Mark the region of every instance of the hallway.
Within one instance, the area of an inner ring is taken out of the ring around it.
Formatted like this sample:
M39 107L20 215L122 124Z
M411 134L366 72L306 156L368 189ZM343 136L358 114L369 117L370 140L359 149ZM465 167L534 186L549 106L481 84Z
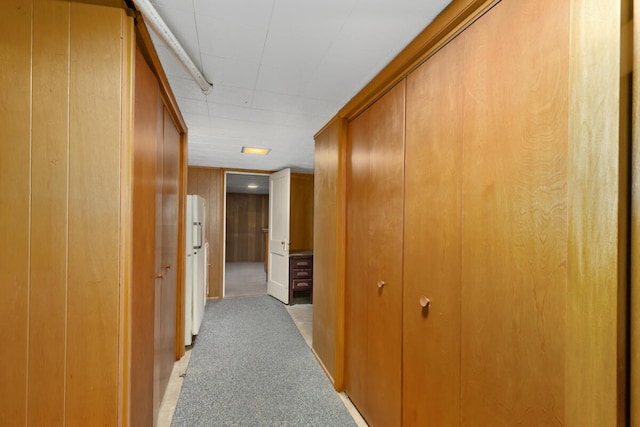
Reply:
M263 262L227 262L225 265L225 297L250 296L263 295L267 293L267 288L266 275Z
M170 426L175 412L184 379L189 365L193 350L188 350L184 357L175 364L169 385L161 406L157 425L161 427L166 427ZM307 303L304 298L296 298L296 305L284 306L286 310L309 348L311 348L312 342L312 321L313 305ZM362 427L367 425L348 398L344 393L334 393L339 397L357 426ZM209 329L206 321L202 327ZM317 364L316 360L311 355L314 364ZM237 300L237 298L231 298L230 300ZM199 345L197 339L195 345Z

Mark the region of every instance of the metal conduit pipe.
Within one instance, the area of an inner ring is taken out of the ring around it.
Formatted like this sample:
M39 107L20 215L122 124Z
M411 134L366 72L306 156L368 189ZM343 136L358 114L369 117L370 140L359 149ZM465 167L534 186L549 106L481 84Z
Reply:
M212 92L213 85L207 81L201 72L175 37L162 18L158 13L149 0L134 0L134 4L144 17L146 22L148 23L174 53L194 79L206 96Z

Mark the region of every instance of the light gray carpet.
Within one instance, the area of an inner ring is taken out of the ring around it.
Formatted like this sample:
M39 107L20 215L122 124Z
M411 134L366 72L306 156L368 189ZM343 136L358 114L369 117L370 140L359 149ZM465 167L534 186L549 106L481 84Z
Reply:
M225 265L225 297L240 296L246 296L265 295L267 292L267 287L266 274L264 270L264 263L260 262L227 262Z
M191 355L191 359L173 419L173 426L352 426L355 424L282 304L269 296L231 298L209 302L206 308L204 320Z

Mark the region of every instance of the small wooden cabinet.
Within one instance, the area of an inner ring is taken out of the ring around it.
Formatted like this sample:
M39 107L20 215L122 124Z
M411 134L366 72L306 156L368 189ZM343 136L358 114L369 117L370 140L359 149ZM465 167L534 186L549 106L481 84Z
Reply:
M308 291L309 293L310 302L313 303L313 256L312 251L301 251L301 252L290 253L289 268L290 266L289 277L289 303L292 304L293 300L294 292L303 291Z

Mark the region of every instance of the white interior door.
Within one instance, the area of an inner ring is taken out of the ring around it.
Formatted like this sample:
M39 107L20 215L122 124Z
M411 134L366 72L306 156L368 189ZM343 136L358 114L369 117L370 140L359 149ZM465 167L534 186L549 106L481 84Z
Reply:
M285 169L270 175L269 181L269 240L268 263L268 285L267 290L268 294L289 305L289 246L290 194L290 187L291 169Z

